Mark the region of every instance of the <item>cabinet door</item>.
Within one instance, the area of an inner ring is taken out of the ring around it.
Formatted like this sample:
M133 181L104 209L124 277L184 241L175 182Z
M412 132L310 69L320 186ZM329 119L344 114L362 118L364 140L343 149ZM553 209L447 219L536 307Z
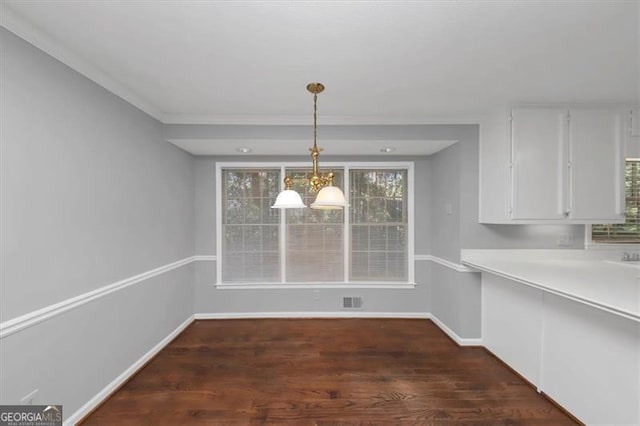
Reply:
M567 110L557 108L518 108L512 110L511 133L511 218L526 220L561 220L566 209L565 202L566 154Z
M569 149L570 157L569 200L570 219L582 220L618 221L623 218L624 196L623 178L624 168L624 156L622 143L623 115L621 111L612 110L583 109L570 111Z
M640 158L640 108L636 108L629 111L627 118L628 124L628 131L624 131L626 140L625 146L626 148L625 153L627 158Z
M556 295L544 293L545 311L542 350L541 390L570 412L589 425L640 425L640 324L633 321Z
M488 349L538 388L540 384L540 349L542 342L542 309L543 291L488 273L482 273L482 333L483 343Z

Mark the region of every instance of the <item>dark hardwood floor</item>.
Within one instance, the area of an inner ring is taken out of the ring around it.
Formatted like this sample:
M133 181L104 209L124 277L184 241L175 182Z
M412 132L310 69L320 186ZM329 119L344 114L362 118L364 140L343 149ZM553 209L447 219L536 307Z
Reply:
M275 424L341 425L362 424L386 425L399 424L567 425L576 423L482 348L459 347L429 320L374 319L261 319L196 321L84 421L85 425Z

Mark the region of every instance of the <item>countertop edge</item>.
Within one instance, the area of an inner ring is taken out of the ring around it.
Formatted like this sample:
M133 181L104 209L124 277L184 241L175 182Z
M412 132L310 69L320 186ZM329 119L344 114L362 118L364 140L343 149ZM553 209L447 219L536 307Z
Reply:
M640 315L613 307L599 302L555 289L540 283L531 281L516 275L496 269L495 269L466 260L461 260L462 264L471 268L498 276L553 294L608 312L612 314L626 318L640 323Z

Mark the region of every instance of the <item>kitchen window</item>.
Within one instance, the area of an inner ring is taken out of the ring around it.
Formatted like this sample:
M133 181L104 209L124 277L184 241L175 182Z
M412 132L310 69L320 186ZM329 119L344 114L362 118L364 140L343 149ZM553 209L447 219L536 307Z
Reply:
M591 239L594 244L636 244L640 243L640 159L626 160L625 175L625 223L617 224L596 224L591 226Z
M382 162L377 163L323 163L323 170L333 170L336 176L334 184L343 190L350 206L344 210L286 209L272 209L271 206L282 187L285 174L295 179L293 189L299 193L308 207L315 197L303 179L309 172L308 163L220 163L216 164L217 194L217 285L223 287L324 287L363 286L382 287L413 286L413 199L413 162L396 163Z

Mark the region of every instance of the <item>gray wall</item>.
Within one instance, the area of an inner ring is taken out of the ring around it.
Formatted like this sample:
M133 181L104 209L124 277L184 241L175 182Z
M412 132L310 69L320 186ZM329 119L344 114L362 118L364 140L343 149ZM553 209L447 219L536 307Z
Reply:
M424 262L416 262L416 289L320 289L320 300L314 300L314 292L310 289L251 289L243 290L215 288L215 262L198 262L196 266L196 302L195 309L197 313L295 312L331 312L342 311L342 296L362 296L364 301L363 312L399 312L422 313L428 312L429 308L428 287L429 265ZM216 254L215 215L215 161L230 162L270 161L267 157L200 157L195 160L196 220L196 253L200 255ZM412 160L415 164L416 193L420 193L415 202L415 219L423 226L416 226L415 250L417 254L429 254L431 240L429 223L430 175L430 160L426 158L411 158L393 157L396 161ZM381 157L373 158L358 158L322 156L321 161L381 161ZM285 159L280 157L272 161L310 161L307 157L293 157Z
M445 126L452 135L448 138L460 140L456 144L431 156L432 172L431 176L432 196L431 202L432 254L459 264L461 249L478 248L496 249L543 248L556 249L559 235L568 233L573 241L571 248L584 248L584 225L486 225L478 223L479 183L479 127L475 125L460 126ZM433 266L429 281L432 289L430 296L432 313L459 335L466 338L480 338L480 317L481 299L480 274L457 271L439 266ZM452 205L451 213L447 213L446 204Z
M2 231L0 315L2 322L194 254L194 192L193 158L162 139L162 124L2 28L0 34L1 69L0 75ZM98 299L0 340L0 404L12 404L34 389L40 389L36 402L63 404L67 417L193 314L194 265L188 265Z

